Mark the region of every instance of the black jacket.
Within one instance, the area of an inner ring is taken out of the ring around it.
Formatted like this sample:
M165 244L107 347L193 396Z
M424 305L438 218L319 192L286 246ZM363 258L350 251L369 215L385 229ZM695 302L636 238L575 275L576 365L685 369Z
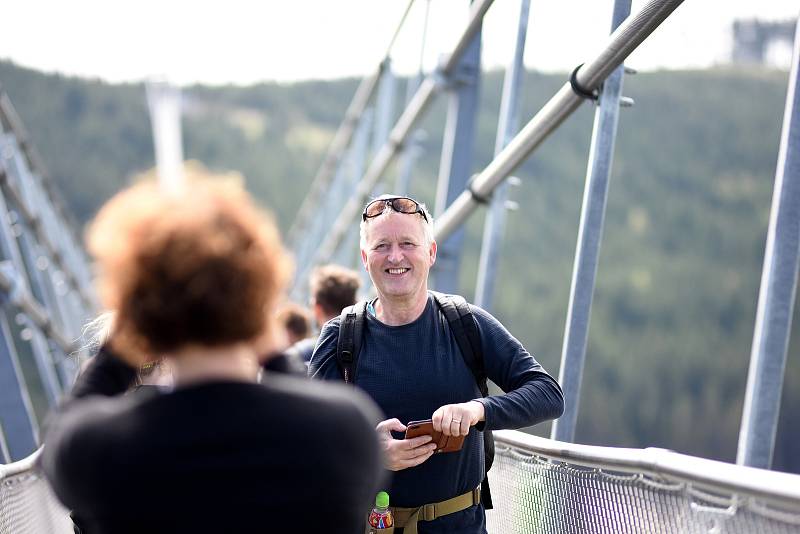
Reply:
M327 532L353 533L363 528L363 521L381 481L381 459L374 429L380 415L371 400L344 387L324 387L303 379L271 374L265 384L215 382L180 388L172 392L143 395L121 395L132 381L134 370L102 351L75 385L73 397L66 401L47 427L42 467L60 500L78 516L90 533L318 532L321 527Z

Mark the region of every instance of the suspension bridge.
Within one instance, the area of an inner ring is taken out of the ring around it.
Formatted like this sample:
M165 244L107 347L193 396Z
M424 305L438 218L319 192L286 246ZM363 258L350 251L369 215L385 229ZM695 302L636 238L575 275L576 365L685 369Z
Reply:
M490 532L800 532L800 476L770 471L772 461L800 256L800 68L800 32L796 31L778 157L736 465L651 448L633 449L574 444L591 311L620 109L634 103L622 94L626 58L681 4L681 0L652 0L632 14L630 0L615 0L607 45L576 67L560 89L522 127L519 106L530 0L521 0L513 53L504 79L493 160L476 174L471 173L480 71L481 26L493 0L473 0L463 32L432 72L412 78L403 111L393 114L396 86L390 48L374 72L360 83L288 235L299 268L291 295L303 301L311 268L328 261L351 265L357 256L359 210L380 184L396 193L407 194L419 154L419 126L435 98L447 98L448 108L434 210L439 256L434 273L435 289L457 294L467 217L483 207L486 211L474 303L490 310L494 299L498 260L514 173L583 103L591 102L595 112L564 335L559 378L566 401L565 415L553 425L550 440L510 430L495 433L497 457L490 475L496 508L486 513ZM0 466L0 532L71 532L70 521L35 468L41 421L72 382L81 348L74 341L96 310L87 261L70 218L7 95L0 95L0 306L0 450L5 464ZM154 124L161 123L159 166L169 166L168 152L179 145L180 128L153 109ZM152 88L151 104L165 94L173 114L175 94ZM387 170L396 163L395 183L386 185Z

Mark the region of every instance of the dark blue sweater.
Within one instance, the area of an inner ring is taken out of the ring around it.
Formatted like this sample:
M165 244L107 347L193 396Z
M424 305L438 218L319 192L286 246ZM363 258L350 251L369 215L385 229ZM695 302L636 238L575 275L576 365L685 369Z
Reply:
M387 418L397 418L406 425L409 421L430 418L434 411L443 405L464 402L482 397L473 376L465 362L443 315L429 293L427 306L421 316L411 323L399 326L388 326L368 314L355 376L355 383L375 400ZM563 396L559 386L512 335L489 313L475 306L471 306L479 328L485 369L488 377L507 393L480 400L485 406L485 428L493 430L525 427L558 417L563 412ZM401 507L413 507L445 500L464 493L478 486L483 479L484 463L481 424L471 430L461 451L433 456L421 465L392 473L391 485L388 489L392 504ZM339 317L324 326L310 365L311 376L329 380L343 380L335 359L339 328ZM467 519L447 516L436 521L419 525L421 532L447 531L446 523ZM482 532L483 510L467 511L453 515L474 514L477 530L470 528L458 532Z

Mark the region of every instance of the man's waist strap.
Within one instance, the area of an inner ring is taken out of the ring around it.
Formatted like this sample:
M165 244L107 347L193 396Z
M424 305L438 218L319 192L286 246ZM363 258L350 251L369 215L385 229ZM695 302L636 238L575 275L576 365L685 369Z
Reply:
M447 500L436 503L411 508L391 507L394 517L396 527L400 528L404 528L404 534L417 534L417 521L431 521L437 518L467 509L472 506L480 503L480 487L475 489Z

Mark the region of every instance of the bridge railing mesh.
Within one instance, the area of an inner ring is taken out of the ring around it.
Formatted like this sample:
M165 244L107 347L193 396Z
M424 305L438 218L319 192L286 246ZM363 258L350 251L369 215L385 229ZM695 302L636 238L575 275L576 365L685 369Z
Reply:
M496 455L490 478L495 509L487 512L488 531L493 534L588 533L757 533L771 534L800 533L800 476L755 469L691 457L657 449L625 449L566 444L512 431L495 432ZM0 466L0 534L72 533L71 522L47 483L34 467L38 452L25 460Z
M46 480L35 470L35 464L41 449L28 458L14 463L0 466L0 534L66 534L74 532L67 511L58 501Z
M696 458L658 449L624 449L577 445L552 441L518 432L496 432L496 458L489 476L495 509L487 512L488 531L492 533L729 533L800 533L800 476L761 470Z

